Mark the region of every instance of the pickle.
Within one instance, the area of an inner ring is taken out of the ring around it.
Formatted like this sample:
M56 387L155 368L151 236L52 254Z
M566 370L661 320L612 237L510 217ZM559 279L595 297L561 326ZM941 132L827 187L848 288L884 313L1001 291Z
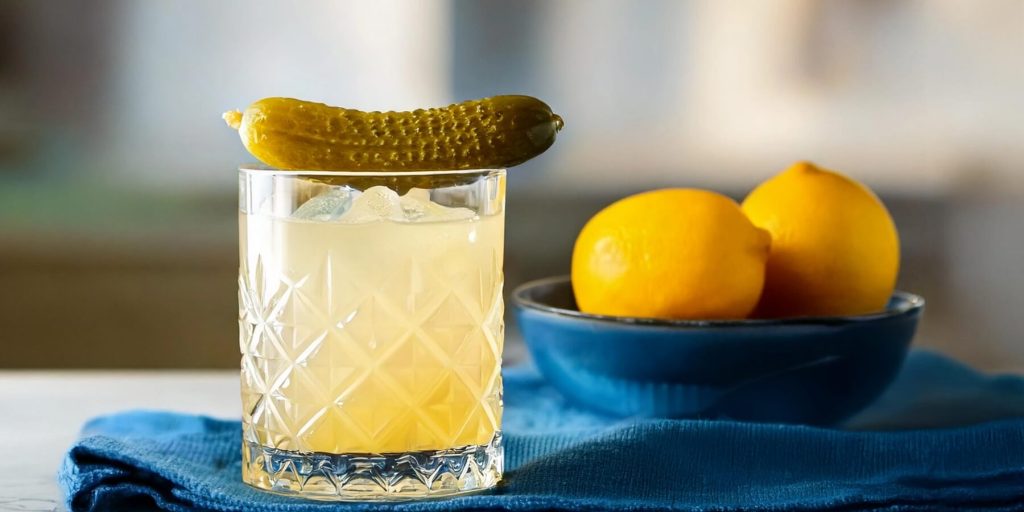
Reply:
M540 154L552 145L564 122L543 101L527 96L507 95L463 102L445 107L402 112L366 112L287 98L265 98L250 105L244 112L232 111L224 114L225 121L239 132L241 140L250 153L265 164L283 169L338 171L418 171L505 168L520 164Z

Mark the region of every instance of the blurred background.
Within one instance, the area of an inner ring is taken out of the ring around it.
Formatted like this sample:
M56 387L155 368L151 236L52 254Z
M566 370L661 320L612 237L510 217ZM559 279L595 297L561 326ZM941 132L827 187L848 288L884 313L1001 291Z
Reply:
M346 2L220 1L6 1L0 4L0 361L1 368L237 368L237 165L252 160L219 114L265 96L291 96L364 109L409 109L504 93L530 94L546 100L568 123L554 149L509 174L506 274L508 291L528 279L568 272L570 246L586 219L614 199L640 190L668 186L707 186L741 199L754 185L797 160L810 159L866 182L886 200L901 232L904 256L900 287L927 296L928 310L916 344L935 348L987 369L1024 369L1024 347L1018 315L1024 300L1024 0L778 1L675 1L467 0ZM509 341L509 360L523 357L513 331Z

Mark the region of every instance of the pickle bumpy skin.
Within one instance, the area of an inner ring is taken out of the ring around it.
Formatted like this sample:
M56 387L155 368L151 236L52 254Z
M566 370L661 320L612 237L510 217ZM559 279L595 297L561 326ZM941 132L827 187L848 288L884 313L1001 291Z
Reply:
M254 102L244 112L232 111L224 114L225 121L238 131L243 144L256 158L271 166L283 169L339 171L371 171L375 170L416 171L501 168L515 166L540 154L552 145L564 122L543 101L527 96L507 95L468 101L440 108L402 112L366 112L287 98L267 98Z

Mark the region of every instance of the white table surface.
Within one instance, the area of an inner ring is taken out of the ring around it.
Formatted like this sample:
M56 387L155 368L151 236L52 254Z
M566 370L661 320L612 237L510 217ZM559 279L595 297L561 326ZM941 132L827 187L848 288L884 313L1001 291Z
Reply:
M160 409L202 414L227 418L239 418L239 379L237 371L58 371L0 371L0 410L6 415L0 423L0 498L0 511L41 511L64 510L55 477L64 453L76 438L79 429L86 420L98 415L132 409Z

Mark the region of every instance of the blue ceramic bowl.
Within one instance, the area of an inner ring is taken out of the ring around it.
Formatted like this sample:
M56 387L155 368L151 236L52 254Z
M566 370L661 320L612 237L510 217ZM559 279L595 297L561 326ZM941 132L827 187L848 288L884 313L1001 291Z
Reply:
M894 379L903 362L924 307L922 297L897 291L884 312L864 316L800 318L769 320L680 321L602 316L578 312L568 277L555 277L523 284L512 293L519 325L536 365L550 383L571 400L595 410L617 416L728 418L740 420L828 425L838 423L863 409L879 396Z

